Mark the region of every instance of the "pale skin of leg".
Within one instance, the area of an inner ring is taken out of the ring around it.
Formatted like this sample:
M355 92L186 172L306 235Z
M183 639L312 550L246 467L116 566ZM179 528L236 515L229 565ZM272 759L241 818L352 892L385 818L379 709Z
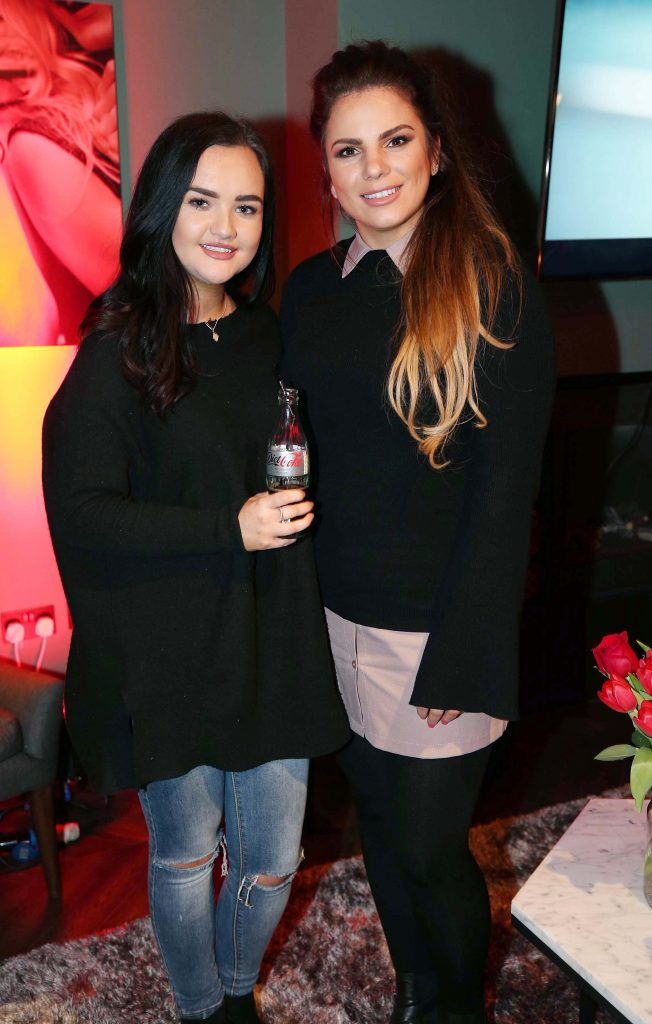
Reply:
M279 885L290 876L282 876L260 875L257 879L257 884L264 886L272 887ZM208 862L213 855L208 853L205 857L195 861L171 865L171 867L182 869L187 868L197 867Z

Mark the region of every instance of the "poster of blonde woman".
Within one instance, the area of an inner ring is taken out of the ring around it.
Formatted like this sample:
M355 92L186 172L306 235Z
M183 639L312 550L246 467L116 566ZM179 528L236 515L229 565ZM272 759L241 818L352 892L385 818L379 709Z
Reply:
M105 289L116 274L121 228L120 178L112 12L111 5L53 0L0 0L0 346L75 344L79 324L91 299Z

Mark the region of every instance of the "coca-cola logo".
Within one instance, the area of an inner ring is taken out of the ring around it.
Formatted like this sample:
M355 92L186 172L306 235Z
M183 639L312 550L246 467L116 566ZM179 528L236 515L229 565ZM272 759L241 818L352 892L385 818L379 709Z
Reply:
M282 468L303 468L304 462L304 451L296 451L298 452L275 453L269 452L267 456L267 465Z

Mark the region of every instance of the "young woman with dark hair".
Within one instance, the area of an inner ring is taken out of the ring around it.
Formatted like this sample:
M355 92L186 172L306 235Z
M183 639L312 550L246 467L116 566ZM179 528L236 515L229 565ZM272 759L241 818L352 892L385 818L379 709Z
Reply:
M485 1021L483 978L491 922L486 885L467 843L470 821L492 744L517 714L517 631L532 508L550 408L554 374L551 335L540 296L469 170L429 72L401 50L377 41L340 50L315 76L311 129L322 151L325 199L355 225L356 236L304 262L290 277L282 297L283 377L302 388L318 461L316 493L320 515L315 537L318 570L339 684L354 736L340 756L357 804L366 868L398 977L392 1023L480 1024Z
M179 118L156 140L140 172L122 243L120 276L88 312L79 353L47 412L44 427L44 492L52 538L74 624L66 687L67 723L76 749L93 785L104 794L137 784L150 836L150 902L152 922L183 1021L257 1022L253 990L267 943L286 905L298 863L309 757L338 748L349 735L331 668L310 543L296 544L297 536L313 521L312 504L298 488L270 495L265 488L265 446L277 418L276 366L280 349L276 319L262 302L272 290L273 179L265 147L252 126L221 113L202 113ZM215 909L211 874L221 849L224 880Z

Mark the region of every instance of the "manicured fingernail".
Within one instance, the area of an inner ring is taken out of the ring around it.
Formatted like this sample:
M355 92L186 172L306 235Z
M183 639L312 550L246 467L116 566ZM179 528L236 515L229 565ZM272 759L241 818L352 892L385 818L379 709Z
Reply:
M429 722L427 723L429 728L434 728L436 723L431 723Z

